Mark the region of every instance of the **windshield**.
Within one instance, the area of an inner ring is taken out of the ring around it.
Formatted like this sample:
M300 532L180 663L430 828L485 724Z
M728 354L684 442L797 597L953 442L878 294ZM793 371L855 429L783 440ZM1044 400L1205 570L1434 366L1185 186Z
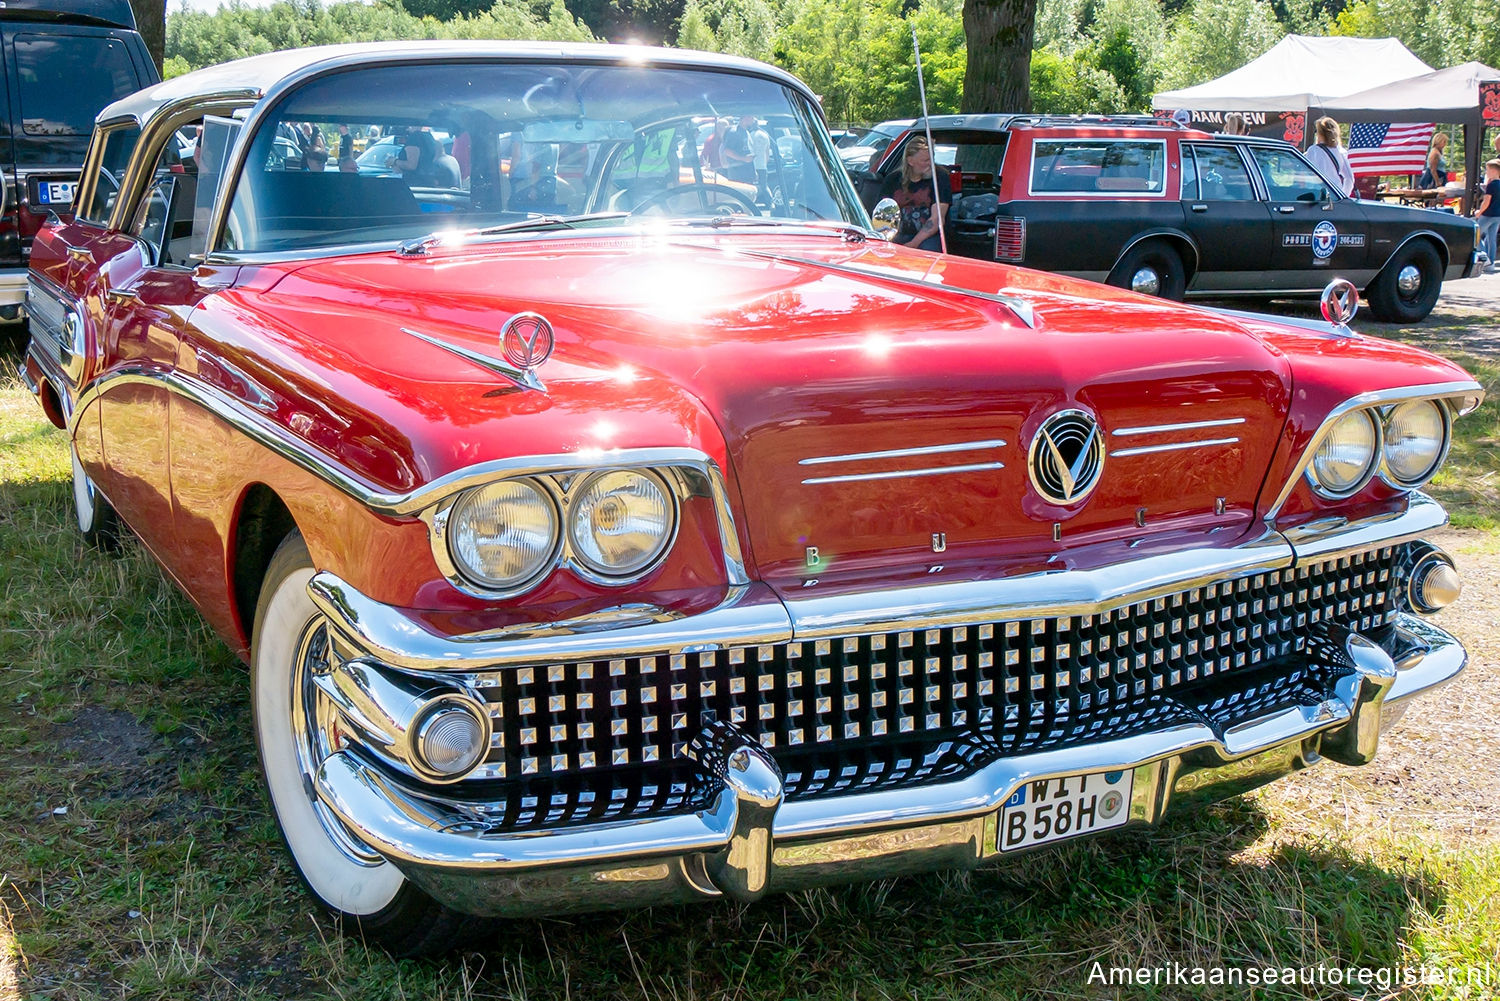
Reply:
M866 223L821 121L801 94L774 81L733 72L622 65L456 63L375 67L319 77L288 95L257 128L234 193L221 249L245 252L303 250L412 239L447 230L486 229L544 216L565 216L575 224L621 225L621 213L643 222L712 219Z

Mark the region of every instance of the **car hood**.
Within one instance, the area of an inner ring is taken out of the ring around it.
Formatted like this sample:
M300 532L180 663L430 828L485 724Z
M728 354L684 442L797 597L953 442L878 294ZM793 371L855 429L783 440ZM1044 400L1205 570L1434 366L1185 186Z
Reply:
M504 426L510 399L433 389L435 373L488 387L504 380L411 336L412 331L498 357L497 331L509 316L526 309L546 315L556 330L556 354L539 370L551 406L588 398L598 424L652 426L641 381L690 395L717 424L747 540L763 579L789 586L819 573L856 578L904 566L930 573L933 566L1011 567L1104 543L1140 545L1188 532L1228 544L1248 530L1288 405L1291 374L1285 357L1231 319L1087 283L1011 268L823 237L771 241L749 234L720 238L559 239L482 247L415 260L387 254L325 260L298 267L258 296L257 310L278 318L283 329L307 329L414 397L441 393L470 460L643 442L635 431L613 440L551 440L540 422L519 436ZM1073 409L1096 421L1106 449L1096 489L1075 503L1050 503L1033 485L1027 461L1045 419ZM632 387L611 406L608 382L624 370Z

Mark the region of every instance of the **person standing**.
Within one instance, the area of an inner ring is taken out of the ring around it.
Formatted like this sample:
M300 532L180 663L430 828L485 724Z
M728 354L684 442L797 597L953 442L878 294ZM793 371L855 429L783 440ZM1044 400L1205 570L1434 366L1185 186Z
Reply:
M1243 115L1237 112L1230 112L1225 117L1225 126L1222 134L1231 135L1249 135L1249 127Z
M345 165L355 163L354 154L353 137L347 124L339 124L338 129L337 164L341 171L349 172L350 168ZM357 171L357 164L353 169Z
M771 151L771 139L765 128L756 122L750 133L751 162L754 171L757 188L755 196L756 202L769 208L773 200L769 182Z
M1480 203L1474 212L1479 225L1481 249L1491 258L1486 273L1500 273L1500 239L1500 158L1486 162L1484 192Z
M951 180L947 171L940 167L936 168L936 192L938 200L934 202L934 166L926 137L920 135L911 139L903 152L901 168L889 176L882 186L880 197L893 199L900 210L900 226L892 242L941 253L942 243L940 233L946 209L952 202Z
M729 130L729 119L716 119L713 130L704 142L700 159L703 166L715 172L721 172L724 168L722 154L725 138Z
M726 176L733 180L746 183L754 181L750 136L755 124L755 115L746 115L741 117L735 127L728 131L720 148L720 156Z
M1326 116L1318 119L1314 125L1316 141L1308 151L1308 158L1319 171L1329 180L1335 182L1343 195L1348 196L1354 188L1355 178L1346 150L1342 147L1339 123Z
M1417 186L1421 189L1442 189L1448 182L1448 174L1444 154L1449 138L1447 132L1437 131L1434 136L1427 157L1427 165L1419 178Z

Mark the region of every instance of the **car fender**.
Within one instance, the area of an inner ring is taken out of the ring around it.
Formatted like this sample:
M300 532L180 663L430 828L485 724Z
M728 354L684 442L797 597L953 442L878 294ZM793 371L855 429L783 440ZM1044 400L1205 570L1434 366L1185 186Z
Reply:
M1442 235L1432 229L1420 229L1409 234L1395 247L1391 251L1377 269L1376 281L1390 264L1393 259L1407 246L1415 240L1426 238L1436 243L1441 257L1444 271L1448 268L1451 254L1447 241Z
M1112 274L1128 254L1138 245L1145 241L1158 238L1170 239L1181 243L1187 247L1189 252L1185 261L1189 269L1190 275L1197 273L1200 256L1200 251L1195 241L1183 230L1173 227L1153 227L1132 237L1120 251L1108 272Z

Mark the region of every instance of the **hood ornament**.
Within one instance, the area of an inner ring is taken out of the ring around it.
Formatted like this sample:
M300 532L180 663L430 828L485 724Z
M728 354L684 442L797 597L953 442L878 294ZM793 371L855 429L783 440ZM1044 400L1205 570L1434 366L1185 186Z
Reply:
M555 347L555 336L551 324L545 317L533 312L521 312L512 316L501 329L499 341L503 360L407 327L400 328L405 333L447 351L472 363L502 376L523 388L545 393L546 387L536 375L536 370L549 359Z
M1083 501L1099 483L1105 458L1104 437L1093 415L1077 408L1055 413L1044 421L1033 438L1028 451L1028 471L1033 486L1043 498L1056 505L1070 505Z
M1334 278L1324 289L1320 298L1320 307L1323 318L1333 327L1336 334L1347 337L1357 336L1348 325L1357 313L1359 297L1358 289L1349 280L1342 278Z

